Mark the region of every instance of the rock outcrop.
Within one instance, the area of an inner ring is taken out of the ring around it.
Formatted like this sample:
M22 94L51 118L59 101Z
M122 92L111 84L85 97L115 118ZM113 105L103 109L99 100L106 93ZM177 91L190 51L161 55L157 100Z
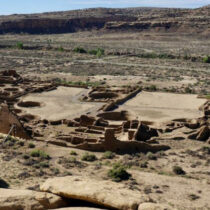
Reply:
M102 209L98 208L94 208L82 207L67 207L69 208L65 208L53 209L56 210L102 210ZM103 210L106 210L104 208Z
M35 210L41 210L52 209L66 206L66 204L62 199L62 198L56 195L48 193L31 191L32 190L20 190L4 189L0 189L0 210L26 210L30 209Z
M62 177L49 179L41 186L41 190L46 192L50 192L65 198L73 199L77 199L91 203L99 205L102 207L114 209L125 210L135 210L138 208L139 204L144 202L144 198L142 194L138 191L126 189L124 185L120 183L117 183L105 180L99 181L88 178L76 176L68 176L66 177Z

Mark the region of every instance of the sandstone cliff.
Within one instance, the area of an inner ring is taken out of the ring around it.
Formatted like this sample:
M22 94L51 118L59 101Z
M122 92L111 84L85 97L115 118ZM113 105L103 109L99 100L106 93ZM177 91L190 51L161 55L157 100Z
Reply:
M79 10L63 12L57 12L26 15L20 15L0 16L0 34L7 33L20 33L39 34L62 33L70 33L85 30L94 30L92 29L101 30L109 30L120 31L125 30L138 31L142 31L146 30L151 31L178 32L191 34L196 33L206 35L210 34L210 7L208 6L193 10L187 9L171 9L149 8L138 8L116 9L106 9L102 8L94 9Z

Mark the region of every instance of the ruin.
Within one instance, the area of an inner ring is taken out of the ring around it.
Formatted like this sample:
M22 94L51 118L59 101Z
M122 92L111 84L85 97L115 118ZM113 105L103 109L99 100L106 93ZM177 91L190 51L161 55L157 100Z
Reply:
M56 120L42 119L38 116L26 112L21 108L28 107L26 108L40 107L42 103L35 101L23 101L22 96L35 93L40 93L57 89L59 85L49 82L43 82L31 81L24 79L14 71L1 72L0 78L4 83L1 88L0 97L1 101L5 101L8 105L2 104L0 119L0 132L7 134L10 130L11 126L15 124L16 128L16 132L11 134L21 138L39 140L58 145L68 147L91 151L102 152L109 150L114 152L121 153L146 152L150 151L155 152L169 149L169 147L158 143L155 139L163 132L163 129L157 129L153 127L151 122L143 122L139 120L130 119L129 111L111 111L121 104L132 98L141 91L141 89L129 87L124 89L114 89L101 87L90 90L87 95L83 96L80 100L89 102L102 103L101 108L95 112L95 115L84 114L73 119L60 119ZM209 101L200 108L204 113L204 117L197 120L194 125L186 120L169 123L165 129L165 132L168 132L179 127L187 126L195 129L195 132L189 136L189 138L206 141L209 137ZM54 129L54 134L51 133Z
M0 133L8 134L10 131L11 130L11 134L12 136L16 136L25 139L30 139L30 137L27 133L23 126L16 115L10 111L7 104L3 104L1 105L0 116ZM12 129L12 130L10 129L14 127L14 129Z

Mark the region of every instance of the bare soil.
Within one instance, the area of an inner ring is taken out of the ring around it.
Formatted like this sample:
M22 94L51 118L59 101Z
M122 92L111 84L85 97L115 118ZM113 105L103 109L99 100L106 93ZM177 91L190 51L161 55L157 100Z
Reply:
M168 121L176 119L185 118L191 119L200 117L203 115L202 111L199 111L199 107L205 103L206 99L197 99L197 95L177 94L169 93L147 92L140 92L136 97L131 100L120 106L118 110L129 110L132 117L141 120L145 121L160 122Z
M21 109L27 113L38 116L42 119L54 120L71 119L72 119L78 116L78 115L95 112L98 109L104 104L100 103L89 103L81 102L80 99L82 95L86 95L87 94L89 90L87 89L78 88L66 87L58 87L57 89L49 92L46 92L38 94L34 94L28 95L22 98L21 100L26 101L33 101L41 103L42 107L26 108Z

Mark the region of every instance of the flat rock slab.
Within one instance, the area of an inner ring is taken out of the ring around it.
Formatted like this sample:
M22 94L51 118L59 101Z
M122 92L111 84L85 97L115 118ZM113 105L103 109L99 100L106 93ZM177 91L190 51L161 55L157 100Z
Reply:
M81 207L67 207L69 208L65 208L53 209L56 210L106 210L104 209L95 208Z
M50 192L58 195L62 197L73 199L77 199L85 201L99 205L103 207L109 208L113 208L123 210L137 210L140 203L143 203L145 199L142 194L138 191L126 189L124 184L105 180L99 181L89 178L82 177L78 176L68 176L66 177L59 177L48 179L41 187L42 191Z
M62 198L56 195L48 193L39 192L28 190L20 190L4 189L0 189L0 210L30 210L41 210L52 209L66 206L64 200L63 202Z
M175 209L167 205L163 204L149 203L144 203L140 205L138 209L139 210L178 210L176 209Z

